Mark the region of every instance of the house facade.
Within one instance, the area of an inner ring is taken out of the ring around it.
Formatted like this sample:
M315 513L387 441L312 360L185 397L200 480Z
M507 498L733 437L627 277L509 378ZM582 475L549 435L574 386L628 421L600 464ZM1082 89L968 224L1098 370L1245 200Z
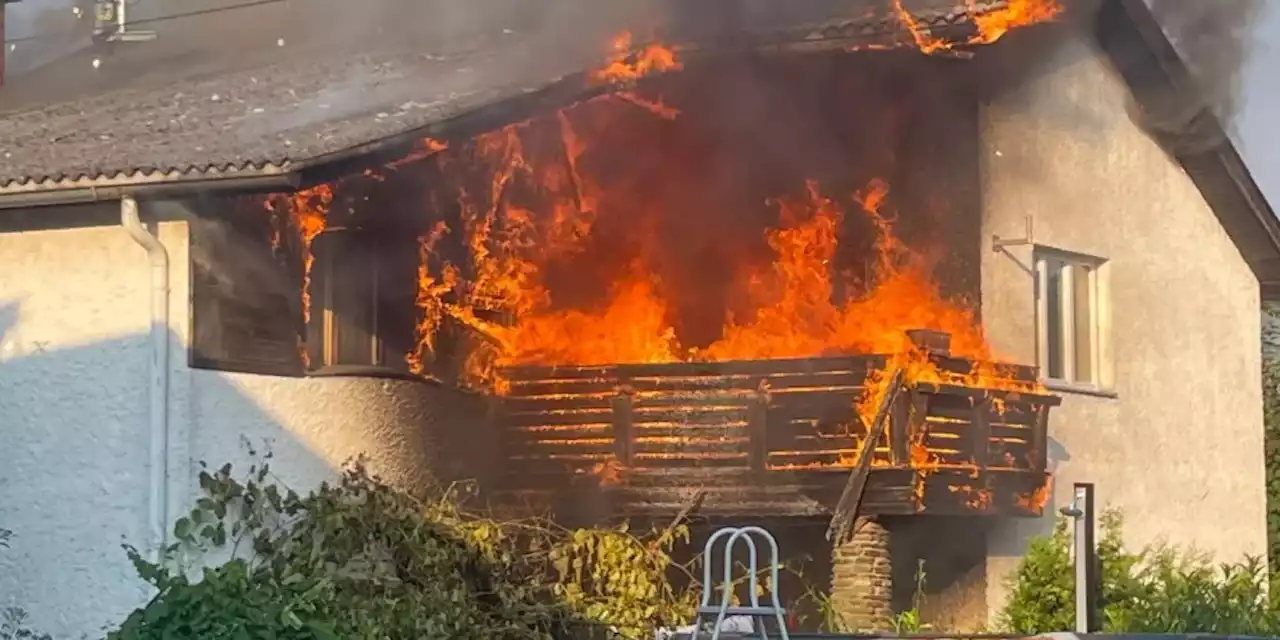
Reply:
M380 105L324 116L334 105L320 82L285 103L272 100L295 70L277 64L192 80L177 98L169 86L126 96L146 113L134 120L97 124L85 116L122 103L110 92L50 105L15 107L0 115L5 160L0 165L0 430L0 526L15 531L11 548L0 552L0 605L24 606L35 626L60 635L97 634L150 597L118 545L153 546L195 497L201 462L247 466L269 451L276 476L296 490L317 485L353 456L364 455L381 476L406 488L469 477L468 458L453 455L461 448L487 449L466 429L488 400L448 384L370 367L322 367L305 375L271 355L295 338L247 328L234 302L274 291L269 270L252 271L257 254L237 253L210 224L233 207L221 194L288 193L403 156L425 137L490 130L576 94L585 60L525 44L507 45L478 57L388 58L369 64L379 80L364 87ZM1211 148L1179 153L1145 129L1132 107L1179 79L1151 73L1145 57L1167 55L1139 3L1111 2L1086 22L1036 26L1035 37L1014 35L980 50L970 64L1017 79L982 91L973 123L979 233L969 233L955 252L976 257L982 324L996 354L1039 367L1046 387L1063 399L1048 423L1053 492L1041 518L992 518L964 536L974 544L932 594L932 617L957 628L981 626L1005 601L1004 581L1033 536L1048 532L1076 482L1094 483L1102 506L1121 509L1129 542L1191 544L1225 561L1266 554L1260 356L1260 288L1280 278L1280 229L1225 136ZM255 109L265 109L271 121L254 120Z

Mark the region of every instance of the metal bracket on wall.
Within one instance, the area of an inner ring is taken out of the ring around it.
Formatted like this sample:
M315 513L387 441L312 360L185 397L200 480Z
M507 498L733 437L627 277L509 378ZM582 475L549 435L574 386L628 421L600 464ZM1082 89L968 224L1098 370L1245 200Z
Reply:
M1025 236L1021 238L1002 238L998 235L993 234L992 239L992 252L999 253L1011 246L1017 246L1030 245L1034 244L1033 227L1032 217L1028 215L1025 218Z

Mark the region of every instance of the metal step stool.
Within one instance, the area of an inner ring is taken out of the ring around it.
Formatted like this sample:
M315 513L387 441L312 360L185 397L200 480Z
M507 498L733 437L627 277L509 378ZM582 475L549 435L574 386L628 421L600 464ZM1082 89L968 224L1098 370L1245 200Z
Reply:
M702 625L715 615L715 620L709 640L720 640L722 625L728 616L748 617L752 620L753 634L765 640L770 638L764 623L770 618L776 620L781 640L790 640L785 618L785 611L778 600L779 554L776 539L766 529L756 526L721 528L711 535L704 546L703 559L703 594L695 617L691 639L698 640L702 638ZM746 541L749 559L748 566L749 606L729 606L733 594L732 553L739 539ZM770 553L770 603L762 606L759 600L757 576L759 571L757 547L753 536L768 542ZM711 606L713 552L717 542L726 538L723 557L724 566L721 601L718 606Z

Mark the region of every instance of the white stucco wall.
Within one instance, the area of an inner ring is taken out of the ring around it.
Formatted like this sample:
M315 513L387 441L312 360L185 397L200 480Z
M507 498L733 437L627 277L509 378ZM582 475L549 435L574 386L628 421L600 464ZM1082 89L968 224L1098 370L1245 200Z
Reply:
M985 236L1023 237L1025 215L1033 218L1035 243L1105 259L1104 363L1114 383L1115 398L1066 393L1049 426L1056 483L1049 514L1070 501L1073 482L1094 482L1101 508L1118 507L1126 519L1126 539L1134 548L1162 540L1207 551L1226 562L1266 553L1260 358L1259 294L1256 279L1187 174L1128 119L1127 90L1090 43L1070 39L1030 74L1028 82L985 105L981 112ZM1035 362L1035 312L1030 247L1018 246L1003 254L983 248L983 318L996 351L1024 362ZM1014 568L1031 535L1050 531L1051 517L1002 523L989 537L988 604L994 614L1005 602L1004 576Z
M0 607L16 605L29 610L32 626L60 637L96 637L149 597L120 548L121 541L144 547L148 539L148 381L149 269L146 254L117 226L0 234L0 414L0 526L15 531L12 549L0 550ZM272 467L281 480L301 492L332 476L341 464L357 454L366 454L374 471L389 481L413 486L429 480L428 468L463 475L455 460L432 459L433 444L423 430L439 416L440 395L475 409L474 401L416 382L354 378L294 379L193 370L186 366L189 306L187 225L180 221L163 223L160 234L171 256L173 357L171 398L169 521L181 514L196 496L198 461L248 468L247 445L273 454Z

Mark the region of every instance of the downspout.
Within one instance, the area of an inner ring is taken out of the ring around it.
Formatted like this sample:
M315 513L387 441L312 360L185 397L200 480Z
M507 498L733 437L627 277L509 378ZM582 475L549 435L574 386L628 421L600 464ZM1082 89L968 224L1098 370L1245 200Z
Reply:
M149 369L150 465L149 522L156 561L162 559L167 539L168 518L167 509L168 442L169 420L169 256L163 244L145 228L139 218L138 205L134 197L125 195L121 201L121 224L133 240L146 250L151 266L150 350L151 354Z

